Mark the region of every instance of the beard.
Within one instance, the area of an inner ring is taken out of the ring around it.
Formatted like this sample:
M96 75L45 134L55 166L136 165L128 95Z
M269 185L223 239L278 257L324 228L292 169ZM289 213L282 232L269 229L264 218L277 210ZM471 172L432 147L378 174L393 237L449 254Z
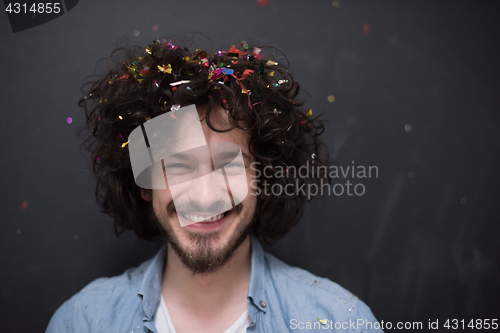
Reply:
M231 237L226 245L223 244L220 248L214 248L214 245L221 241L219 232L199 233L188 231L189 245L185 246L181 245L178 238L172 229L169 220L176 212L173 201L167 205L166 211L161 211L157 214L154 209L153 205L151 205L150 213L152 222L160 231L162 236L171 246L182 262L193 274L213 273L229 262L235 252L244 241L250 233L253 219L248 213L243 215L237 228L238 234ZM238 214L242 211L242 206L240 202L231 212ZM249 219L252 222L248 223Z

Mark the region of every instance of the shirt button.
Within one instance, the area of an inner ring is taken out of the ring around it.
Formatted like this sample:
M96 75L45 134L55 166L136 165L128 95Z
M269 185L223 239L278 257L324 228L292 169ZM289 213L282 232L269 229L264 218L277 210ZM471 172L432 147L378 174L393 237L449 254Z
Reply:
M261 307L265 308L266 307L266 303L263 301L261 301L260 304Z

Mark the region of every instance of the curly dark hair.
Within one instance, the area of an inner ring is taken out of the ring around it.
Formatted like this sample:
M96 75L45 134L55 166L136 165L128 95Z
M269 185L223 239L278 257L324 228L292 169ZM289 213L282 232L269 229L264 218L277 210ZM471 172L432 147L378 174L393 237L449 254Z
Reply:
M113 217L117 236L130 228L139 238L150 240L160 235L160 230L150 219L151 203L142 199L139 187L135 184L127 144L127 139L132 130L146 121L168 111L176 104L184 106L193 104L206 107L205 120L209 128L219 132L224 131L211 126L210 115L212 110L221 107L228 110L232 127L244 129L250 133L249 149L262 171L265 166L273 175L277 167L298 167L312 163L316 166L327 165L327 152L318 136L324 131L322 121L310 116L311 111L302 110L303 101L298 99L299 85L293 78L287 66L263 55L270 50L277 50L271 47L249 48L245 42L240 43L243 50L233 47L228 51L218 51L212 54L199 49L192 53L188 49L173 45L165 40L158 40L145 47L118 48L110 55L111 65L105 75L88 77L81 88L85 96L77 104L85 110L87 118L86 126L92 133L83 144L91 152L93 167L97 180L95 194L102 211ZM253 228L254 235L265 241L280 238L296 225L303 213L306 196L300 193L292 196L283 195L259 197ZM269 185L303 184L318 183L327 175L303 178L291 174L287 177L266 179ZM170 84L184 80L189 82L173 86Z

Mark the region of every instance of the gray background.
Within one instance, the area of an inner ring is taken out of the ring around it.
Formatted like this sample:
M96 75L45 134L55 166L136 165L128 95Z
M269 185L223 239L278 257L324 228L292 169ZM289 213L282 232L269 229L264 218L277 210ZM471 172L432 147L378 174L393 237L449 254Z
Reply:
M281 259L339 283L366 302L379 320L396 322L499 317L500 310L499 191L500 127L500 86L498 1L341 1L338 8L329 1L269 0L269 5L261 8L255 0L173 1L82 1L67 14L40 26L13 34L5 13L0 13L0 103L1 173L0 278L0 327L7 332L42 332L56 309L67 299L97 277L116 275L152 256L162 244L139 241L130 232L119 238L114 235L111 218L100 213L93 194L94 184L87 154L81 151L77 130L84 122L83 112L76 105L82 80L94 71L95 63L128 37L129 43L147 43L156 38L196 32L192 48L226 49L244 39L250 44L273 45L285 52L315 115L322 113L328 122L324 138L337 165L377 165L380 177L360 181L367 187L365 196L323 197L308 205L303 221L288 236L266 249ZM363 31L363 23L370 25L368 35ZM328 94L336 97L332 104L327 101Z

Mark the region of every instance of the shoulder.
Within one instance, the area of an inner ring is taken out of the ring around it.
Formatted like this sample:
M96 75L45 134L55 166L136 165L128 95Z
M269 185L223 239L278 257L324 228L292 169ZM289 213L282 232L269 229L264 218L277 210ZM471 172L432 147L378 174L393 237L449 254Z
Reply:
M333 326L337 323L341 324L361 320L373 323L377 321L368 306L353 294L338 284L326 278L316 276L306 270L288 265L270 254L265 253L265 259L267 268L273 288L277 295L277 299L280 303L282 309L287 313L288 321L297 325L301 322L305 324L309 321L317 322L327 320ZM361 332L366 330L352 330ZM353 329L352 324L348 329Z
M51 319L46 332L96 332L99 328L106 327L111 317L116 316L117 309L135 307L135 305L130 303L131 295L137 295L142 278L142 275L153 259L144 262L137 267L130 268L120 275L112 277L104 277L94 280L60 306Z

